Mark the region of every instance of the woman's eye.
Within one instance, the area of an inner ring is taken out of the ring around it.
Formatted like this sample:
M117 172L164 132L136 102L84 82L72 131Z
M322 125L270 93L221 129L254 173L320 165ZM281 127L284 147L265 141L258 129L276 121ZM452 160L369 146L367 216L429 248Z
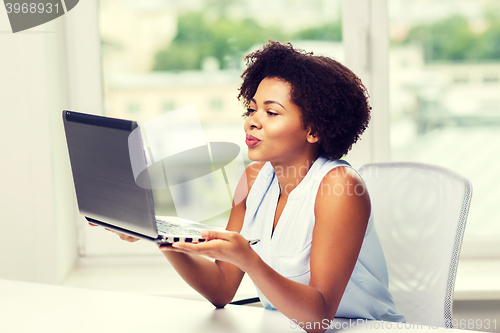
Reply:
M272 111L267 111L267 114L271 116L275 116L279 114Z
M248 117L257 110L251 108L247 108L246 112L242 115L245 117Z

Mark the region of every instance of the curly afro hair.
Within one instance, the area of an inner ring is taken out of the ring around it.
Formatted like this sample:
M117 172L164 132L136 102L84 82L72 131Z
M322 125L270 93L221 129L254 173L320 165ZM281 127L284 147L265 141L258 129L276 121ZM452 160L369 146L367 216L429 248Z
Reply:
M294 49L292 45L269 41L262 49L254 52L245 57L247 68L241 76L243 80L238 97L248 107L257 90L260 83L264 78L277 78L291 84L291 101L300 108L304 127L310 126L313 133L319 137L319 155L332 159L338 159L347 153L367 127L370 119L370 109L367 90L360 80L352 71L333 59Z

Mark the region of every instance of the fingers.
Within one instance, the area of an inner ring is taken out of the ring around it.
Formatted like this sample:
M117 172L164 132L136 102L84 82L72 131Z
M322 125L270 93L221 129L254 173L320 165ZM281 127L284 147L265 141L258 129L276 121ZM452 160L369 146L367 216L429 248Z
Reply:
M201 235L205 237L207 241L198 243L176 242L169 247L165 246L159 247L165 255L170 251L181 252L187 254L207 256L207 257L231 263L237 266L244 265L248 262L248 257L249 251L253 251L248 243L238 232L203 231Z
M193 253L198 254L209 255L217 253L221 251L222 247L225 247L230 244L233 239L239 234L235 232L226 231L202 230L200 233L202 237L207 241L198 243L182 242L177 242L167 245L161 245L160 250L164 252L172 252Z
M131 236L112 230L106 228L106 230L110 231L114 233L119 236L122 240L130 242L135 242L139 240L140 239L132 236Z
M135 242L139 240L140 239L132 236L131 236L116 232L113 233L116 233L122 240L130 242Z
M201 232L200 230L200 235L206 239L208 242L208 240L217 239L230 240L232 232L226 231L206 230L202 230Z
M209 242L196 243L182 242L176 242L168 246L164 247L160 247L161 250L169 251L173 251L186 253L207 254L214 251L217 251L220 245L220 242L224 242L221 240L217 241L213 240Z
M169 244L167 245L160 245L159 248L163 253L174 252L188 254L192 254L200 251L198 251L191 249L189 249L182 247L182 245L179 247L178 245L174 246L173 245L173 244ZM176 244L188 244L190 243L180 242L176 242L178 243L173 243Z
M162 245L158 245L158 246L160 250L160 251L165 252L176 252L177 249L173 248L172 245L173 244L160 244Z
M118 232L115 231L107 228L104 229L111 232L112 232L116 234L120 237L120 239L130 242L135 242L141 239L131 236ZM89 225L94 227L98 225L89 222Z
M201 247L202 243L194 243L180 242L176 242L172 244L171 247L177 250L194 253L199 252L204 249Z

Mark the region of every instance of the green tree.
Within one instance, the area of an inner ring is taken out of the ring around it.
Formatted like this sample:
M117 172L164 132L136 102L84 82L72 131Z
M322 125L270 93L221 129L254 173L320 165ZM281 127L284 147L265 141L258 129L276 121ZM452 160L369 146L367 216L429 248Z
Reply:
M172 70L179 70L198 69L200 68L203 57L208 55L207 49L213 38L211 32L206 29L206 24L201 13L189 13L179 17L177 27L177 35L171 44L159 50L155 56L155 62L153 70L157 71Z
M156 52L154 69L158 71L171 70L201 69L203 60L207 57L215 57L222 68L238 67L243 55L253 45L264 42L271 38L279 38L281 34L277 29L265 29L251 19L247 19L240 21L235 21L222 16L218 19L213 21L206 20L202 13L189 13L178 17L178 32L171 45Z
M468 21L463 16L454 16L430 25L422 25L416 26L410 30L409 35L404 42L417 42L422 44L424 52L424 57L426 61L446 60L464 60L468 58L467 53L474 47L475 39L469 27Z
M305 40L317 40L338 41L342 41L342 23L340 20L335 22L316 27L308 28L299 31L292 35L292 39Z
M472 61L500 59L500 15L486 15L486 21L487 27L485 31L478 33L472 30L468 20L462 16L453 16L429 25L419 25L412 28L403 43L418 43L422 45L424 52L424 58L427 62L447 60L448 61Z
M263 44L269 40L279 40L284 41L284 35L278 27L262 27L254 20L250 18L238 21L228 18L225 14L230 3L228 0L213 0L209 7L214 12L218 18L209 20L205 18L204 12L191 12L178 17L177 34L171 44L159 50L156 54L153 70L157 71L178 70L200 70L206 57L213 57L217 59L221 68L239 68L242 59L252 46L258 44ZM342 37L342 23L338 21L320 26L301 30L289 36L286 40L319 40L340 41Z
M482 44L482 49L484 50L483 59L500 59L500 15L498 15L490 18L489 26L482 36L481 40Z

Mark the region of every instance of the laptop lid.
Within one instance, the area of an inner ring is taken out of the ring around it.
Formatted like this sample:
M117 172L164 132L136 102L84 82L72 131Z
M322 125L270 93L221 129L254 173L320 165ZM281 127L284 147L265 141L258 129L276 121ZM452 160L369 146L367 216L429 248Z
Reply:
M86 114L73 111L63 111L63 119L78 205L80 212L91 222L116 227L113 229L128 231L154 239L158 237L151 189L138 186L134 178L129 151L129 135L138 125L133 121ZM137 140L130 141L131 149L138 151L144 149L139 135ZM134 163L143 163L146 170L146 158L141 161L134 161ZM149 183L149 178L141 180ZM148 177L146 171L142 177Z

